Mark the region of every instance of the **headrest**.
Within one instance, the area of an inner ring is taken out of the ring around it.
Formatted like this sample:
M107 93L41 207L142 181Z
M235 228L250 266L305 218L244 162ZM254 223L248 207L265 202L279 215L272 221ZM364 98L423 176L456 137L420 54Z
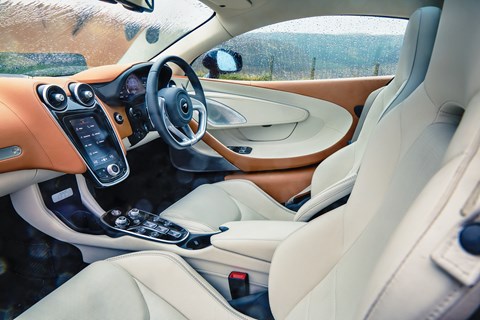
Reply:
M396 97L390 104L388 109L393 108L411 94L424 80L429 65L438 28L441 12L440 8L432 7L424 7L415 11L410 18L405 33L396 73L394 80L398 86L403 86Z
M448 102L464 108L480 88L480 23L479 19L480 9L480 0L446 0L444 4L437 37L432 55L431 62L424 83L426 91L433 103L439 107Z
M415 11L410 18L405 33L397 69L396 73L396 77L404 81L409 77L422 75L422 81L429 64L437 31L440 18L441 10L435 7L424 7Z

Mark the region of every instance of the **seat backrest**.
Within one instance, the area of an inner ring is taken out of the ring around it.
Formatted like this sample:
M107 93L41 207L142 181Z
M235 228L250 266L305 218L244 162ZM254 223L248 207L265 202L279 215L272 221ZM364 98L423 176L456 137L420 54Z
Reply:
M446 0L444 6L430 65L424 82L405 100L385 116L375 129L368 144L355 186L347 204L314 220L285 240L276 251L271 265L269 287L272 312L276 319L437 319L473 290L461 276L480 265L480 257L466 254L458 245L457 236L464 219L461 210L480 179L480 26L477 16L480 11L480 2L476 0ZM473 273L470 279L478 279L479 274Z
M354 182L363 157L365 147L373 130L381 117L392 109L412 93L424 79L430 60L436 35L441 10L434 7L423 7L414 12L410 18L406 29L395 76L393 80L376 95L364 122L357 140L328 158L318 166L312 179L311 189L312 201L297 213L296 220L304 221L309 219L315 211L318 211L319 200L314 197L336 185L338 189L332 190L338 197L328 197L330 203L326 201L321 206L325 206L351 192L352 183L349 189L343 189L339 182L349 183ZM315 206L315 210L311 211L310 207ZM321 195L319 201L324 201ZM344 194L339 192L344 190ZM375 91L372 95L377 94Z

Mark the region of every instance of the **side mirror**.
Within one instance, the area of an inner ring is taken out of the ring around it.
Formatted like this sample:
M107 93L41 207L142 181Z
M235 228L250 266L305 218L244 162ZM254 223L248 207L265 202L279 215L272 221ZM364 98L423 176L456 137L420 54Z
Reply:
M231 50L225 49L217 48L213 49L206 53L202 61L203 66L210 71L209 72L206 78L211 78L218 79L220 74L224 74L237 72L241 70L243 66L242 58L240 54Z

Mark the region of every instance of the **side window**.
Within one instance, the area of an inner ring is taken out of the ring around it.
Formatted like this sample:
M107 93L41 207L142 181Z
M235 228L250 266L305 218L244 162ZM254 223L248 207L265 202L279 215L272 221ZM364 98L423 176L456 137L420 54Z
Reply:
M391 75L395 73L407 20L389 18L358 16L323 16L289 21L265 27L237 36L200 56L192 65L199 76L213 78L256 81L325 79L385 75ZM237 61L237 68L232 68L232 61L223 68L215 63L224 63L226 54L231 54L230 60Z

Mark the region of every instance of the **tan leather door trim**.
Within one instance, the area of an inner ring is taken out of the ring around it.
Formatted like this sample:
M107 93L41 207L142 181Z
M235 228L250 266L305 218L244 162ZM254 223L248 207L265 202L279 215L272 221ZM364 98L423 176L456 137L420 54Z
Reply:
M283 203L309 186L311 182L315 167L306 168L283 171L242 174L234 174L226 176L224 180L243 179L251 181L261 188L261 189L274 198L278 202Z
M250 82L251 86L282 91L287 92L294 93L314 98L320 99L334 103L346 109L350 114L354 115L354 107L357 105L363 105L370 93L379 88L386 85L392 78L392 76L382 76L380 77L367 77L339 79L312 80L296 81L264 81Z
M385 85L391 80L391 77L366 77L364 78L303 81L257 82L228 81L234 84L259 87L267 89L284 91L308 96L328 101L336 104L344 108L354 115L354 106L363 104L371 92ZM238 154L229 149L208 132L207 132L202 140L218 153L242 171L246 172L265 171L298 168L307 166L317 164L341 148L347 145L352 136L358 121L357 117L353 116L354 121L348 133L334 145L322 151L303 156L287 158L256 158ZM197 127L196 123L191 123L195 131ZM203 80L206 81L224 81L222 80Z

